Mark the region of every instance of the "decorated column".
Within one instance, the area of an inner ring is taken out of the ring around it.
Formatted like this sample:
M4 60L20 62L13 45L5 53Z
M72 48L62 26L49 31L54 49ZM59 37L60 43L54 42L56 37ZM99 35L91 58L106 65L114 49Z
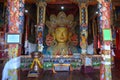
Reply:
M101 37L101 43L102 47L101 48L102 60L100 70L100 80L111 80L112 79L111 70L111 42L112 38L111 29L111 23L109 22L111 22L110 18L110 14L111 10L110 11L111 5L111 4L110 0L98 0L99 4L98 3L99 13L99 29L100 33L99 33Z
M8 2L7 1L8 19L8 34L12 34L12 32L14 36L14 34L18 34L22 35L24 22L24 0L7 0ZM16 44L13 42L15 44L8 44L8 52L9 62L8 60L7 64L11 62L11 64L12 65L8 65L9 66L8 73L5 74L8 74L10 80L19 80L18 71L19 66L20 68L20 58L17 58L20 56L21 52L21 46L20 44ZM22 39L22 37L19 38ZM14 62L12 63L11 61L12 61ZM4 65L6 66L8 66L6 65Z
M88 11L86 3L80 3L79 6L79 17L80 15L79 19L80 23L79 21L80 25L80 46L82 50L81 49L82 53L81 51L82 54L86 54L87 49L86 51L87 47L88 43L87 45L88 31Z
M45 19L46 7L46 3L44 2L39 2L37 5L37 25L38 23L37 28L37 37L38 47L38 51L42 52L43 48L43 31L45 23Z

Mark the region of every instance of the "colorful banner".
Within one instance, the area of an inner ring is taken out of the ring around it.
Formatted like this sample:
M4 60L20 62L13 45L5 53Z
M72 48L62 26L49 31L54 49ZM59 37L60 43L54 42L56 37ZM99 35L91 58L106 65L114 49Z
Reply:
M38 47L38 51L42 52L43 50L43 46L44 48L43 43L43 30L45 23L45 19L46 7L46 3L44 2L39 2L38 7L37 14L38 12L37 17L38 15L37 23L38 21L37 31L38 35L37 33L38 37L37 35Z
M87 50L88 42L87 44L88 32L88 23L87 16L88 18L87 14L88 16L87 11L87 5L84 3L82 3L79 8L80 12L80 42L81 52L82 54L86 54Z
M39 24L41 25L38 25L37 29L38 27L37 31L38 29L38 38L37 36L38 44L38 51L42 52L43 50L43 32L44 24Z

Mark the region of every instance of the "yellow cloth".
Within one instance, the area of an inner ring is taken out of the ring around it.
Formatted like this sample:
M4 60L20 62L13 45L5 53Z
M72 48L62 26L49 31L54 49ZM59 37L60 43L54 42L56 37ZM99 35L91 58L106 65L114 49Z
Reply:
M38 58L35 58L32 63L31 68L32 69L35 62L37 63L40 68L44 68L43 67L41 63Z

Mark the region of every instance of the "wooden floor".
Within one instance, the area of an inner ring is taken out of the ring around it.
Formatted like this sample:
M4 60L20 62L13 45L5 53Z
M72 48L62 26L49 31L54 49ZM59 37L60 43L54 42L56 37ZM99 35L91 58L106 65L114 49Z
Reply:
M40 74L39 78L29 78L27 77L28 71L20 71L20 80L100 80L99 75L99 70L95 70L94 72L90 73L84 73L80 71L66 72L58 72L54 74L53 75L52 71L44 71ZM116 60L115 65L114 69L113 67L112 70L112 80L120 80L120 60ZM2 75L1 72L2 74L3 65L0 65L0 77L1 79Z
M40 78L27 78L26 75L27 77L27 72L22 73L20 73L25 75L23 76L22 74L21 79L22 80L99 80L99 72L97 71L91 74L92 73L86 74L85 74L81 72L77 71L69 72L58 72L54 74L50 71L46 71L42 73L39 77Z

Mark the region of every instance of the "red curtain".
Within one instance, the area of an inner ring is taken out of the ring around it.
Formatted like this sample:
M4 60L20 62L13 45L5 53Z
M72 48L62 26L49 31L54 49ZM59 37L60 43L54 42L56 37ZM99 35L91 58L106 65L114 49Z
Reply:
M120 57L120 28L116 28L116 50L115 51L116 57Z

